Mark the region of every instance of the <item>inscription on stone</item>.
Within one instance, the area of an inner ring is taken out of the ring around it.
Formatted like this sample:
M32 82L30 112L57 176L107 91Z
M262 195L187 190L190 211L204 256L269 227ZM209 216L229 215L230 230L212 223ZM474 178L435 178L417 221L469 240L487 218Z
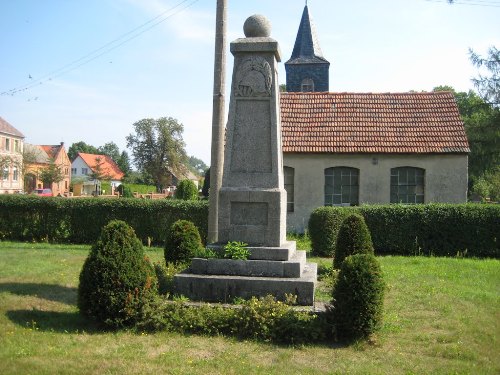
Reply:
M239 173L270 173L272 169L271 140L271 134L270 105L268 100L237 100L236 107L236 115L231 152L231 171Z
M231 202L230 215L230 221L231 225L261 225L266 226L268 223L268 204L264 202Z

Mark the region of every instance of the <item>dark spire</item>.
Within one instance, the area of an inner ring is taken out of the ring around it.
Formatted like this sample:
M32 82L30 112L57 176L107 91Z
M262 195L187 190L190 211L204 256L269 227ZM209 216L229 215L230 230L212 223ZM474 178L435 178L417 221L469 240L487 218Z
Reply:
M319 45L314 25L309 14L307 2L302 15L302 16L294 47L291 58L287 63L305 63L322 62L320 63L328 62L323 56L321 49Z

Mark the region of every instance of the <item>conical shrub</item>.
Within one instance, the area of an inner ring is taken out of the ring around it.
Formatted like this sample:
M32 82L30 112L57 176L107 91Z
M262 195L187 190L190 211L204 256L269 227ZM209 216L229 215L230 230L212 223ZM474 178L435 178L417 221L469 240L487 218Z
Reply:
M344 219L341 225L338 233L336 245L333 262L333 267L338 270L345 258L351 255L358 254L374 254L374 249L370 233L363 216L356 214L351 214Z
M333 290L332 313L338 336L343 339L353 339L364 338L375 332L381 326L383 313L383 301L385 288L385 284L380 265L374 255L370 254L356 254L346 258L342 264L336 283Z
M134 231L127 223L117 220L109 222L102 230L100 236L91 249L81 271L78 292L78 305L80 312L90 318L114 327L124 326L133 323L140 307L151 296L158 292L154 270L145 256L141 242L136 236Z
M202 244L199 232L197 228L192 222L185 220L177 220L171 227L165 246L164 254L166 263L183 263L187 262L197 254L202 247Z

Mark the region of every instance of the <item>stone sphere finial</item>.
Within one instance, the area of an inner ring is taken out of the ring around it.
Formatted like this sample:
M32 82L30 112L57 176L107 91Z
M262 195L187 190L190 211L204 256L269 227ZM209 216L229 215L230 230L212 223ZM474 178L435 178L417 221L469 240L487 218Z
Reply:
M256 14L249 17L245 22L243 27L245 36L249 38L252 37L269 37L271 32L271 24L269 20L263 15Z

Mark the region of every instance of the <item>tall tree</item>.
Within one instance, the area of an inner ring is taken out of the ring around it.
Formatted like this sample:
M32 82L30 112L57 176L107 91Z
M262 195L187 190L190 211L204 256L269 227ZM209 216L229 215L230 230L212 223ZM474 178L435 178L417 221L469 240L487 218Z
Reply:
M114 161L117 163L120 158L120 151L117 145L113 142L109 142L104 144L104 145L97 148L98 154L101 154L109 156Z
M123 151L122 151L119 158L116 162L126 177L130 174L131 170L131 165L130 158L127 152L125 150Z
M469 53L471 61L477 68L485 67L489 74L490 75L480 75L476 78L472 79L481 97L488 103L498 108L500 105L500 50L493 46L488 49L488 55L485 59L469 48Z
M194 173L198 175L202 175L206 170L208 167L202 160L197 158L193 156L190 156L188 160L188 165L190 170Z
M127 143L127 147L131 150L135 165L141 172L151 176L159 192L170 182L171 171L177 171L186 159L185 144L182 138L183 129L183 125L173 118L162 117L158 119L144 119L132 124L135 130L135 134L131 134L126 137Z
M469 155L469 185L472 186L476 180L491 172L494 168L500 164L500 110L494 107L488 103L472 90L468 92L456 92L451 86L438 86L432 91L453 91L461 117L464 123L471 151Z
M72 161L75 159L79 151L80 152L93 154L97 154L99 153L98 148L95 147L91 145L89 145L82 141L78 141L80 142L73 143L69 148L67 154L68 154L68 158Z

